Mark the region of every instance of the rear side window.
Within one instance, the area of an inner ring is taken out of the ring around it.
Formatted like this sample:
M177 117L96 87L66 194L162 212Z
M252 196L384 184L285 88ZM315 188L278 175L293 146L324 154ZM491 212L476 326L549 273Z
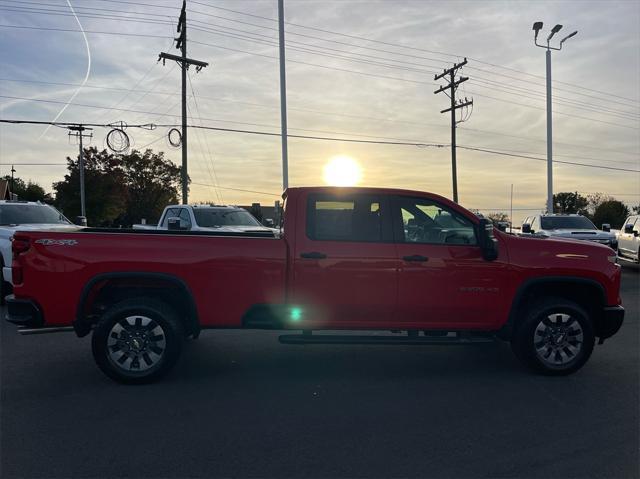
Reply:
M383 217L383 210L381 199L375 196L367 195L353 195L349 196L339 195L310 195L307 205L307 235L311 240L328 241L349 241L378 242L391 240L390 228L385 227L387 221Z
M167 211L162 222L161 227L167 227L168 225L168 221L170 218L179 217L180 213L179 208L172 208L168 210Z
M186 222L188 229L191 229L191 219L188 211L185 207L180 210L179 218L184 221Z

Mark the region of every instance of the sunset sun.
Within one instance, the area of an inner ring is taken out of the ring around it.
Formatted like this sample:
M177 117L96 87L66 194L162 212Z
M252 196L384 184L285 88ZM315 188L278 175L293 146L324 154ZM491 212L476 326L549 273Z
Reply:
M334 186L355 186L360 183L362 176L362 171L357 161L348 156L342 155L331 158L329 162L324 166L323 173L324 180L327 185Z

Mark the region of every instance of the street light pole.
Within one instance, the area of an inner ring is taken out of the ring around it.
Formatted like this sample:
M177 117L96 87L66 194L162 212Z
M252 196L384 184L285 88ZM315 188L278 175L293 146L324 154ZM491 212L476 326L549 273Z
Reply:
M553 154L552 125L552 100L551 69L551 50L547 48L546 55L546 100L547 146L547 212L551 215L553 212Z
M546 45L542 45L538 44L537 39L539 33L543 26L543 22L534 22L533 29L535 33L534 40L534 44L539 47L546 49L546 98L547 146L547 213L552 214L554 210L553 207L553 149L552 126L552 88L551 65L551 50L561 50L565 41L579 32L575 31L561 40L558 47L552 47L549 43L555 34L562 29L562 25L558 24L552 28L551 32L547 38Z

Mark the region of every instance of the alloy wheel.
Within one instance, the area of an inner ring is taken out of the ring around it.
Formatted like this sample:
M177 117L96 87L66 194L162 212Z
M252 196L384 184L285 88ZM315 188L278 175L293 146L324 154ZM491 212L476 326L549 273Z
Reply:
M144 372L158 364L162 359L166 349L166 340L165 333L160 324L148 317L140 315L132 315L124 318L116 322L110 330L107 342L108 352L110 361L118 368L128 373Z
M534 335L534 343L536 354L539 359L550 367L555 368L562 368L573 362L581 352L584 341L584 332L578 320L574 317L565 313L552 313L540 321L535 330Z

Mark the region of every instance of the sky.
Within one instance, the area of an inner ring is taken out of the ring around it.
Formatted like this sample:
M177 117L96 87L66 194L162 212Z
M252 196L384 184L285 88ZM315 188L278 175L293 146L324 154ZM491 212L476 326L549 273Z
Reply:
M361 167L359 186L383 186L430 191L452 198L450 116L439 112L449 106L447 97L433 92L444 83L433 76L467 57L468 61L460 74L469 78L457 91L458 97L473 99L473 110L461 109L457 132L458 186L461 205L484 212L509 211L513 184L514 222L544 209L546 198L546 117L544 49L533 46L533 21L545 22L539 38L543 42L554 24L564 25L551 44L573 31L580 32L552 54L554 167L554 191L605 192L631 205L640 202L640 1L415 1L285 0L287 93L289 134L374 141L420 143L414 146L289 138L289 186L324 185L323 169L336 155L351 158ZM159 52L178 53L172 43L182 0L0 0L0 118L53 121L68 101L72 100L57 121L93 123L180 124L180 71L173 62L157 63ZM188 56L210 64L200 72L189 69L189 124L220 128L280 133L277 0L187 0ZM283 192L280 137L232 132L189 129L190 201L272 204ZM13 163L18 177L38 182L47 190L65 174L65 157L77 155L77 146L62 128L0 124L0 175L8 174ZM134 148L153 148L179 164L182 153L167 142L168 126L150 130L127 128ZM104 149L107 128L95 128L90 144Z

